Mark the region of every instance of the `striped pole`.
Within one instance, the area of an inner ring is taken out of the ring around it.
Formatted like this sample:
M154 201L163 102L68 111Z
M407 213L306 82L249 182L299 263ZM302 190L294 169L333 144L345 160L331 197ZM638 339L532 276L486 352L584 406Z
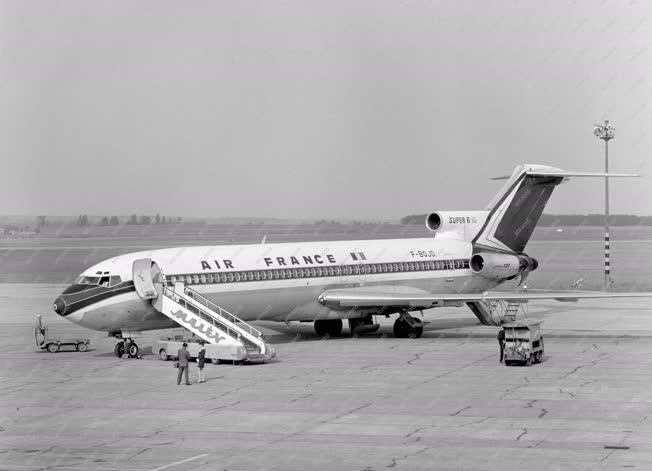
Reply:
M606 290L610 288L611 279L610 278L610 244L609 221L609 178L605 175L605 241L604 264L604 289ZM608 154L608 144L609 140L614 138L615 134L615 129L611 123L606 119L603 126L601 123L594 126L594 135L605 142L605 173L608 173L609 169Z
M610 288L610 245L609 222L609 178L605 176L605 246L604 277L605 275L604 284L604 289L607 290ZM609 140L605 138L605 173L608 173L609 169L608 156L608 144Z

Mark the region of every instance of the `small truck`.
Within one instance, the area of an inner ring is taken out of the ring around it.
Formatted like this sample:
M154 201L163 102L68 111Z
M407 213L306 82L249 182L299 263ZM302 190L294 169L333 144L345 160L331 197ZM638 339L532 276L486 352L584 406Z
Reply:
M523 319L518 321L507 323L502 326L505 334L504 345L504 361L506 366L519 364L529 366L533 363L541 363L544 352L544 345L543 338L541 334L541 321L537 320Z
M216 364L220 362L243 363L243 362L256 363L265 363L265 357L257 352L248 350L245 346L228 344L222 345L221 343L215 344L205 343L205 358ZM187 343L187 349L192 360L197 358L201 345L200 341L195 338L189 339L185 339L181 336L174 337L162 338L154 343L152 349L153 353L158 356L160 360L176 360L178 351L184 342Z
M87 338L53 338L48 336L48 330L42 320L41 315L37 315L34 328L35 342L37 347L42 350L46 350L51 353L55 353L59 351L63 348L69 348L81 352L87 351L91 341Z

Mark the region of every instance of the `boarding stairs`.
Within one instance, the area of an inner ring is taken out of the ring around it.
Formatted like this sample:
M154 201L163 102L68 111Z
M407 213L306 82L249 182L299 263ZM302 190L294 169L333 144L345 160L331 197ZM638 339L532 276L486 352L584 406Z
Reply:
M275 348L264 340L262 332L211 301L196 291L186 286L181 282L176 282L173 287L163 285L161 295L156 298L154 305L159 311L200 338L211 344L216 344L221 348L231 349L230 355L234 360L256 362L263 362L276 356Z

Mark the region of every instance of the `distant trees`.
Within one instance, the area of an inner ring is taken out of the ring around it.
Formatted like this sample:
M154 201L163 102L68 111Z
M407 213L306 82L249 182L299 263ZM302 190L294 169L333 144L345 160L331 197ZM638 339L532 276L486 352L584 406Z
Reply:
M48 225L47 216L41 215L42 216L37 216L36 221L36 225L37 229L39 229Z
M109 220L105 215L101 220L99 224L101 226L105 226L109 225Z
M126 222L127 225L149 225L153 224L157 225L162 224L170 224L174 223L175 218L163 216L157 214L154 216L144 215L140 215L132 214ZM181 221L180 217L175 219L177 223ZM109 223L113 225L112 221L115 216L114 215ZM117 226L117 217L115 223Z
M88 217L86 214L82 214L78 216L77 221L77 225L81 227L84 227L88 225Z
M114 226L119 225L119 221L117 217L118 216L111 216L110 220L109 221L109 225L110 225Z

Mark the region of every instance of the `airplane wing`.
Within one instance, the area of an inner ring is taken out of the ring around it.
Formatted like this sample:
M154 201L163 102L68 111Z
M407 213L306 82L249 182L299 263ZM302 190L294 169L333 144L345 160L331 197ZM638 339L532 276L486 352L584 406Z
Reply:
M456 306L467 302L488 301L508 301L522 303L534 300L555 300L565 302L574 302L580 299L652 297L652 292L611 292L589 291L490 291L473 294L459 294L455 293L443 294L436 294L414 289L406 290L391 286L377 286L373 287L348 288L328 290L321 294L318 299L321 304L334 308L369 307L389 307L411 309L424 309L447 306Z

